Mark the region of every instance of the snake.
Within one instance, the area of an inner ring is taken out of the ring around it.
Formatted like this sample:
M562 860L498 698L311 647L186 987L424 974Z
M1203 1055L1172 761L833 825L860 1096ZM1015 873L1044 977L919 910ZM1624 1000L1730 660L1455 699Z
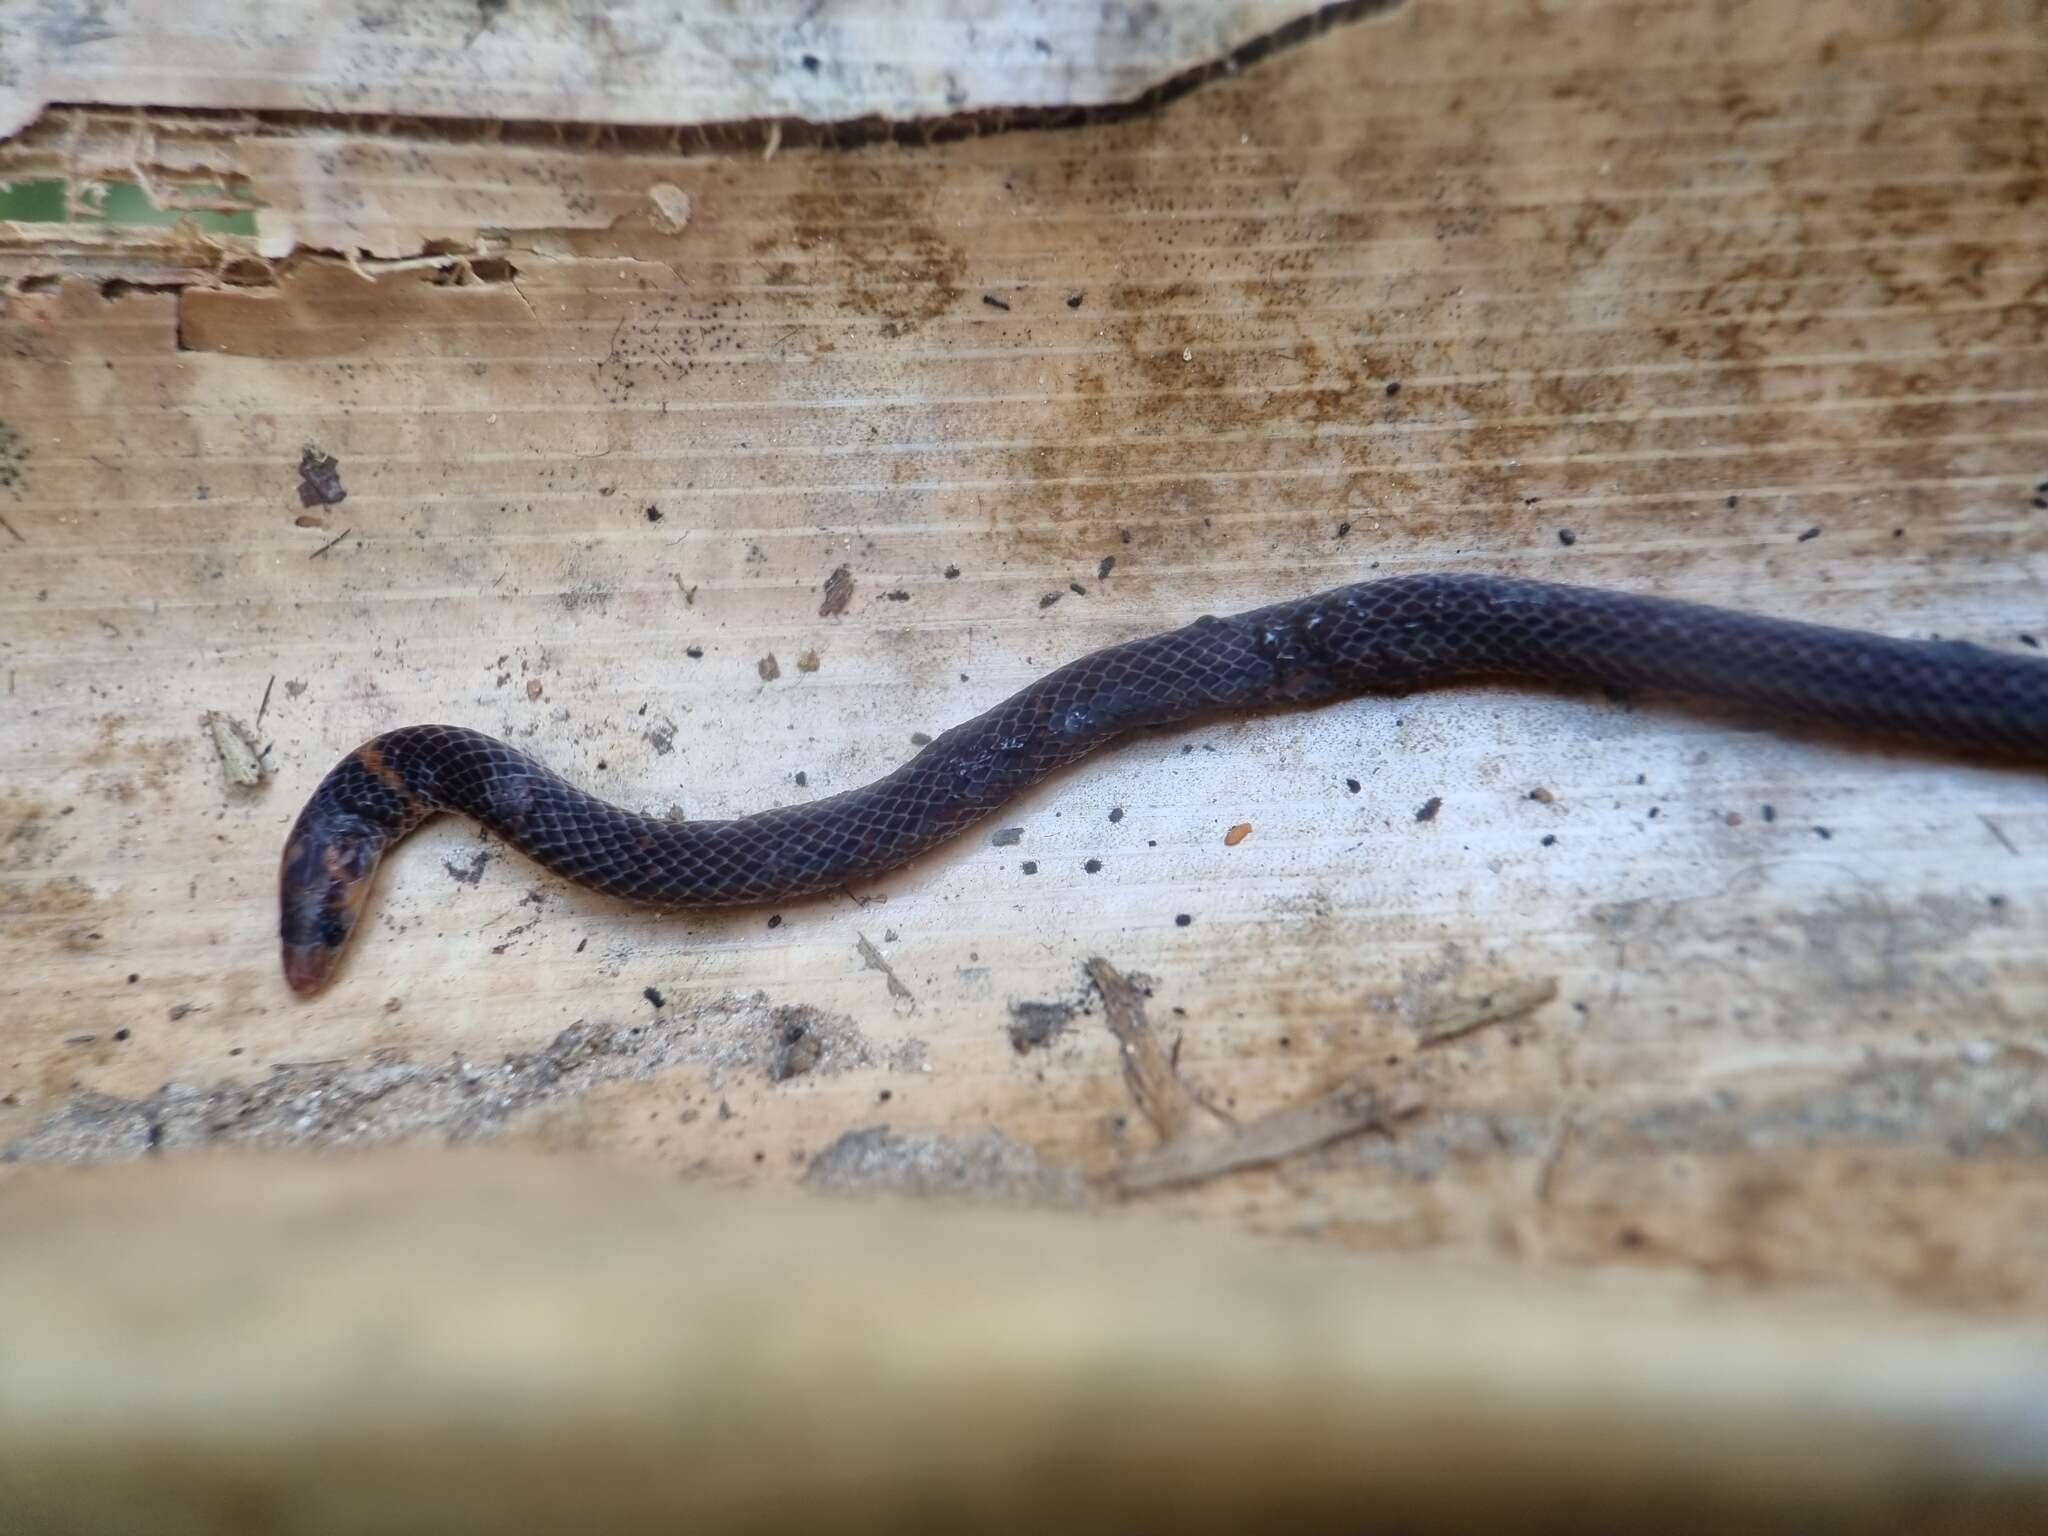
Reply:
M285 980L301 996L328 983L365 908L379 862L416 824L441 811L466 815L571 883L602 894L669 910L768 903L836 888L893 869L983 820L1029 787L1131 732L1211 714L1489 680L1547 687L1656 692L1746 710L1800 729L1817 725L1948 751L2022 758L2048 756L2048 662L1949 639L1903 639L1657 596L1484 574L1433 572L1374 579L1109 646L1069 662L932 740L896 769L858 788L729 820L678 820L627 811L585 791L500 739L458 725L410 725L382 733L350 752L321 781L291 829L282 855L280 932Z

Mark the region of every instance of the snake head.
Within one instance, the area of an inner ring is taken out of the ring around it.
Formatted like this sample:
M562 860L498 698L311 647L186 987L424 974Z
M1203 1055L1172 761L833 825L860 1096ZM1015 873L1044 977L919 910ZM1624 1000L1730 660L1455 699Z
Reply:
M369 895L373 876L390 834L357 816L315 806L302 815L286 845L281 867L280 896L282 956L285 978L296 993L307 996L319 990L331 976Z

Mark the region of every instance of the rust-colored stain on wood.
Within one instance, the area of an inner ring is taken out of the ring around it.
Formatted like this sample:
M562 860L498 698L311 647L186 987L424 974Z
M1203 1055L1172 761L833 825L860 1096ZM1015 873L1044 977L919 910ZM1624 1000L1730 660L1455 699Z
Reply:
M1821 1278L1987 1308L2040 1302L2048 1269L2013 1234L2043 1230L2048 802L2039 775L1776 733L1655 701L1470 688L1151 733L1032 792L1001 816L1028 847L969 837L899 873L775 912L643 913L574 890L508 853L478 868L474 828L433 825L390 861L356 954L321 1000L292 1002L275 957L275 866L285 828L322 772L381 728L438 718L502 733L582 784L652 812L718 817L850 788L1058 663L1106 643L1369 574L1462 567L1601 584L1999 647L2038 645L2048 469L2048 167L2037 36L2025 11L1940 14L1904 37L1872 7L1472 1L1345 26L1136 121L941 145L723 156L553 152L549 169L629 203L657 183L688 196L688 223L632 215L510 235L490 266L358 273L303 257L261 287L137 293L77 279L6 298L0 376L0 970L0 1147L112 1157L209 1137L208 1105L281 1105L240 1139L346 1141L473 1132L451 1061L547 1084L491 1133L741 1181L793 1179L844 1135L1001 1136L1049 1169L1099 1177L1142 1148L1113 1040L1084 1000L1089 955L1136 980L1218 1110L1248 1123L1342 1081L1427 1109L1391 1129L1156 1198L1248 1226L1540 1264L1669 1267L1737 1285ZM1556 979L1556 996L1503 1026L1416 1048L1443 1008ZM258 735L270 783L230 796L204 714L251 719L275 677ZM825 1068L773 1078L759 1037L788 1008L839 1048ZM1010 1044L1013 1003L1073 1000L1072 1024L1026 1054ZM301 462L314 444L348 499L302 528ZM517 187L523 149L465 146L470 182ZM1219 849L1219 805L1259 833ZM404 157L363 159L369 199Z

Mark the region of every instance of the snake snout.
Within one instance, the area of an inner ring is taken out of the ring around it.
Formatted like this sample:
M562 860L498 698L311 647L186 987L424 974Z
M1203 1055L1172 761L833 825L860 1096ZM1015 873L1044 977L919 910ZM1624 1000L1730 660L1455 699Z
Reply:
M329 980L366 902L385 839L371 827L352 817L304 816L286 845L280 880L280 934L284 975L295 993L309 996Z

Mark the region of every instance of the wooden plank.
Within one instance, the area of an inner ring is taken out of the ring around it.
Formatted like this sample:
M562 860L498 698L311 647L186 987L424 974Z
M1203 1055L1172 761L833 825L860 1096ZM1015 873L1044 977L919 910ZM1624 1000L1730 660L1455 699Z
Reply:
M388 1155L351 1158L195 1159L139 1177L46 1172L0 1190L0 1317L0 1506L20 1528L129 1533L220 1530L223 1509L260 1507L278 1530L422 1529L667 1531L904 1529L932 1516L978 1530L1352 1528L1362 1511L1404 1529L2035 1531L2048 1476L2048 1341L2041 1324L1780 1296L1703 1298L1682 1285L1620 1287L1235 1240L1172 1223L727 1196L577 1160Z
M519 234L496 269L357 273L301 258L269 286L104 295L80 282L9 297L0 378L3 889L0 1139L23 1155L101 1156L247 1136L272 1143L483 1134L773 1184L849 1134L1006 1139L1067 1190L1152 1147L1082 973L1093 954L1146 981L1190 1091L1245 1121L1357 1078L1422 1112L1396 1129L1157 1199L1213 1220L1540 1265L1676 1268L1744 1285L1811 1278L1995 1309L2042 1300L2048 802L2038 775L1768 731L1710 712L1482 688L1216 723L1137 743L1048 784L1005 815L1015 846L975 837L852 893L767 911L662 918L578 894L455 824L425 830L391 861L357 955L321 1000L292 1001L274 956L274 867L284 830L322 771L368 733L439 718L506 732L576 779L634 805L720 816L858 784L1059 661L1106 643L1373 572L1484 568L2020 649L2040 630L2048 283L2038 31L2019 4L1897 32L1888 6L1466 3L1346 27L1140 121L910 150L677 158L642 173L690 195L690 219ZM1421 1050L1418 1033L1448 1005L1554 979L1558 998L1524 1018ZM205 713L254 722L274 776L256 793L227 784ZM1072 1005L1069 1026L1019 1054L1011 1004ZM335 458L343 503L301 504L307 450ZM855 583L844 614L820 617L821 585L842 565Z

